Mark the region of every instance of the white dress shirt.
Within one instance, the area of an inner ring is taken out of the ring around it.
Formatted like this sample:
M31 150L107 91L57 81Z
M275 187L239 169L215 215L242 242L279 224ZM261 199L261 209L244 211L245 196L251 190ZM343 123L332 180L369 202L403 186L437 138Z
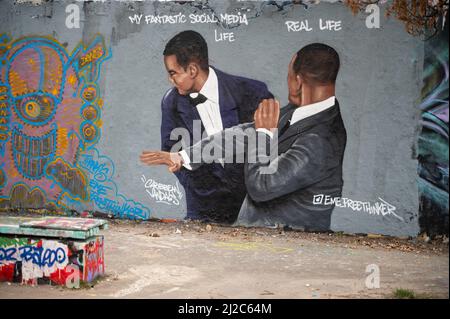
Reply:
M335 96L334 96L322 101L307 105L299 107L298 106L292 115L290 122L290 125L292 125L299 121L311 116L312 116L325 110L335 105Z
M207 79L199 93L205 96L207 99L204 103L198 104L196 107L199 113L202 122L206 132L208 136L212 135L223 130L222 118L221 117L219 103L219 96L218 79L216 73L210 66L209 70L209 74ZM196 93L191 93L190 96L194 99L198 94Z
M223 129L223 125L221 116L220 112L218 79L216 74L214 70L209 66L209 74L207 79L199 93L205 96L207 99L204 103L198 104L196 107L203 125L208 136L209 136L222 131ZM186 152L183 149L179 154L183 157L184 165L187 169L191 170L190 160ZM198 93L190 93L191 98L196 98L198 95ZM223 167L223 161L220 161Z

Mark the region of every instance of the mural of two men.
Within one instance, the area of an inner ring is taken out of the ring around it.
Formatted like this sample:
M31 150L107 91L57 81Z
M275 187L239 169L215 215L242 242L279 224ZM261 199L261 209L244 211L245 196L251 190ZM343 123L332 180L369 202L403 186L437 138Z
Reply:
M162 101L161 149L169 152L178 140L170 140L170 134L176 128L186 128L189 132L190 141L194 141L194 121L201 121L201 134L205 132L208 136L238 124L251 121L254 113L261 100L273 97L264 83L246 78L229 75L209 65L207 43L201 35L192 31L186 31L177 35L168 42L164 51L164 61L170 80L174 87L166 93ZM236 218L246 193L243 175L243 164L226 164L214 163L193 171L184 168L175 174L186 191L187 213L188 218L227 223L232 223ZM200 92L205 101L194 100L191 96L195 92Z
M163 135L162 151L144 151L140 158L142 162L149 165L168 165L170 171L175 172L183 184L182 173L193 174L201 181L208 180L207 176L200 174L201 170L218 164L197 163L193 161L195 153L212 146L220 148L228 136L244 135L242 139L237 138L235 143L244 143L245 147L233 147L234 150L242 149L246 152L256 154L256 161L248 161L243 165L231 164L235 170L243 176L242 184L230 191L245 195L237 208L236 204L225 203L224 211L238 209L237 224L249 226L268 226L283 225L298 229L317 231L327 231L330 227L331 215L334 205L316 205L313 200L314 195L341 197L343 183L342 174L342 166L346 142L346 132L335 93L335 82L338 74L340 63L338 54L334 49L324 44L316 43L305 46L293 56L288 69L289 104L280 110L279 104L265 88L255 95L252 106L243 112L247 115L239 118L239 124L228 121L225 125L209 132L207 137L178 153L168 149ZM178 94L168 93L163 100L163 111L165 102L171 95L182 96L189 102L188 95L198 98L205 88L193 86L185 91L178 89ZM269 162L264 148L275 143L276 149L275 157ZM188 77L195 73L189 69L199 61L192 57L182 72ZM166 50L165 61L169 76L173 77L168 59L177 59L176 55ZM265 140L265 144L249 145L250 135L256 135L256 141ZM234 108L220 107L222 117L227 117L226 111ZM223 159L223 151L213 153L217 160ZM167 135L165 118L163 114L162 132ZM192 191L192 184L184 183L186 192ZM190 105L186 104L184 108L178 109L180 114L184 113ZM225 201L219 198L214 205ZM208 99L203 98L199 103L204 103ZM176 81L172 80L177 89Z

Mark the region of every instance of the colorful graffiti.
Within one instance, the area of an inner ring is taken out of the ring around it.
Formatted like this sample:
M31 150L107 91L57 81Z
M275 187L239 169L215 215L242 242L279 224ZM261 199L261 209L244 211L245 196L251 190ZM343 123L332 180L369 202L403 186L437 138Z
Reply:
M91 282L105 273L103 239L102 235L86 241L80 242L64 241L24 238L0 238L0 281L6 281L34 285L44 283L61 285L65 285L69 277L73 275L74 270L78 271L80 280L84 282Z
M449 132L448 128L449 118L449 63L448 20L447 18L445 26L439 35L426 42L425 47L424 82L422 93L422 102L420 106L422 112L422 130L418 142L418 157L419 165L418 170L419 178L418 182L420 202L419 223L422 231L430 235L449 234L449 184L448 180L449 174Z
M81 156L98 150L92 150L101 136L103 101L98 84L102 65L111 55L111 50L106 47L102 37L98 35L87 47L81 42L70 55L64 46L54 39L47 37L25 37L13 41L6 35L0 35L0 207L29 208L39 208L72 210L74 206L85 209L92 203L98 208L113 212L121 217L144 218L149 216L148 208L134 208L140 205L126 199L117 192L117 187L112 187L112 174L103 183L110 183L99 190L97 179L91 180L91 171L79 166ZM106 193L112 197L105 198Z
M81 277L84 281L89 282L93 281L97 277L102 275L105 273L104 252L103 240L99 240L98 237L95 241L91 241L83 247L84 255L83 276Z
M84 201L88 200L87 186L88 181L84 173L76 165L79 153L97 141L101 125L100 116L102 101L98 93L97 82L101 64L109 56L101 37L97 37L87 49L80 44L70 56L66 49L53 39L40 37L22 38L12 42L4 34L0 39L2 46L0 77L0 86L3 93L2 108L6 115L1 122L2 126L2 135L0 148L3 164L3 182L3 186L0 191L2 196L2 206L10 204L12 206L22 205L34 208L42 208L43 204L57 205L58 197L63 193ZM86 63L86 58L93 51L98 53Z

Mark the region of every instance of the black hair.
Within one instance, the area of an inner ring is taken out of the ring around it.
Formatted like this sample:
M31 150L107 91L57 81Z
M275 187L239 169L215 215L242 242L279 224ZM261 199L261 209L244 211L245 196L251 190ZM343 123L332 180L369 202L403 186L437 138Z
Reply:
M317 85L323 85L335 83L340 66L340 61L339 56L335 49L325 44L319 43L314 43L307 45L298 51L293 66L295 74L302 76L306 82Z
M209 67L208 53L208 49L207 44L204 38L197 32L190 30L184 31L176 35L167 43L163 53L164 56L175 55L177 60L177 63L181 66L186 70L187 66L192 62L198 63L201 69L207 71Z

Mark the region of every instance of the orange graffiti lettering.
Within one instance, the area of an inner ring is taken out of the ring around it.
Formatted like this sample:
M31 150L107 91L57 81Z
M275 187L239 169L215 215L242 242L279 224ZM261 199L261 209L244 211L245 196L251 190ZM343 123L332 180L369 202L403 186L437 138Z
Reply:
M102 47L99 47L95 48L84 56L80 58L82 59L81 60L80 67L84 67L85 65L90 63L98 59L104 54L103 49Z

